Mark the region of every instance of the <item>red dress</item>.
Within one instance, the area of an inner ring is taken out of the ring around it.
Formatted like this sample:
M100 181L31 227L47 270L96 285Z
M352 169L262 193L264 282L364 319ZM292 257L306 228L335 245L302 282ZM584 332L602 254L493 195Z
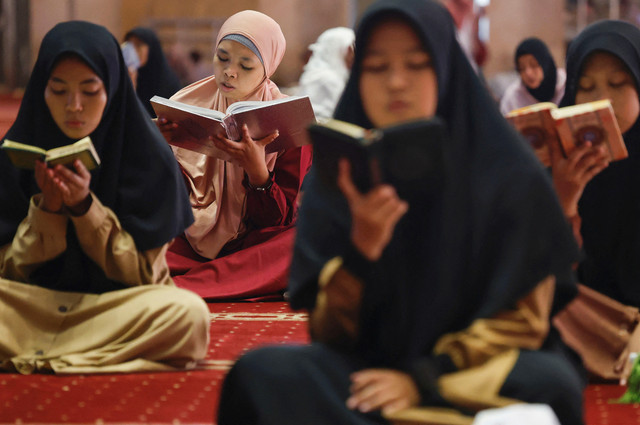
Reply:
M207 300L239 299L252 300L281 299L286 288L295 232L295 223L298 206L298 196L302 182L311 165L312 157L311 145L285 151L276 161L272 175L272 186L265 191L247 189L245 221L248 229L241 238L228 242L215 259L207 259L197 254L184 237L177 237L169 249L167 259L173 280L178 286L195 292Z

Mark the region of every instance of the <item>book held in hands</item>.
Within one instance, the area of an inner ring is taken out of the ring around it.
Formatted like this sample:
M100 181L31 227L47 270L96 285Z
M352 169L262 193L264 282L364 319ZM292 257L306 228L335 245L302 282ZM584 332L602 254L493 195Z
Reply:
M4 150L14 165L19 168L31 170L35 168L35 164L38 159L50 166L61 164L71 168L73 163L76 159L80 159L87 169L90 171L96 168L100 165L100 159L90 138L88 136L73 143L68 145L46 150L39 147L21 143L5 139L3 143L0 147Z
M308 96L292 96L269 101L241 101L231 104L227 109L226 113L206 108L191 105L154 95L150 102L157 116L179 124L171 139L168 141L171 145L190 150L225 160L229 159L228 155L213 144L209 137L216 134L238 142L242 136L242 126L246 124L250 135L254 140L261 139L273 133L277 130L279 134L275 140L267 145L265 151L269 153L309 144L306 128L315 121L315 116Z
M379 129L366 129L353 124L333 119L326 122L314 124L309 127L309 133L314 152L314 166L324 185L332 190L339 190L337 184L339 158L347 158L351 166L351 175L355 185L363 193L380 183L388 183L395 187L400 197L406 199L418 196L423 197L432 189L439 186L443 169L442 162L443 148L446 138L445 124L438 117L429 119L410 121Z
M548 102L540 103L517 109L507 114L506 117L533 147L537 156L546 167L551 165L549 147L553 142L560 147L560 150L566 158L579 146L588 141L595 147L604 143L609 153L610 160L614 161L626 158L628 153L610 102L606 99L559 108L555 104Z

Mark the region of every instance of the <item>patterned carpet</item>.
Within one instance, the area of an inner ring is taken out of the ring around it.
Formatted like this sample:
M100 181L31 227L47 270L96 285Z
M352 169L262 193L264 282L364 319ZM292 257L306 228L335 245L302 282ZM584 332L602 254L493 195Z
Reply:
M211 340L207 357L199 370L187 372L125 374L115 375L72 376L0 374L0 424L94 424L98 425L115 424L197 425L213 423L222 379L237 356L251 348L264 344L279 343L303 343L308 341L305 314L291 312L286 304L281 302L266 303L230 303L210 304L211 318Z
M236 357L251 348L272 343L303 343L308 341L305 315L291 312L285 303L278 302L261 303L222 303L210 304L212 326L209 352L200 369L190 372L89 376L71 376L0 374L0 424L29 425L85 424L106 425L144 424L155 425L213 425L222 379ZM614 385L590 385L585 392L585 413L586 425L625 425L640 424L640 405L617 405L609 402L624 393L624 388ZM0 94L0 136L4 135L17 115L20 99Z

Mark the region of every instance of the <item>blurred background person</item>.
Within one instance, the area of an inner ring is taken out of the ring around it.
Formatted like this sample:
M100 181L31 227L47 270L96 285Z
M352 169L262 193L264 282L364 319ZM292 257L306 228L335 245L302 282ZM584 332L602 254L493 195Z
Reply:
M318 37L317 41L309 46L311 53L309 60L305 66L299 81L298 95L308 95L312 104L316 118L320 120L331 118L336 105L341 95L349 75L354 53L353 45L355 40L354 30L344 27L335 27L325 31Z
M135 83L137 96L142 102L151 117L155 117L155 113L149 101L154 95L157 95L168 98L182 87L180 82L175 72L171 69L163 51L160 41L154 31L148 28L140 27L136 27L128 32L125 36L125 41L130 42L135 46L140 62L140 66L137 73L137 78Z
M565 91L566 73L564 69L557 67L549 49L543 41L534 37L523 40L518 46L515 53L515 68L519 75L518 79L507 88L500 102L500 111L505 114L515 109L542 102L551 102L557 105L560 101Z

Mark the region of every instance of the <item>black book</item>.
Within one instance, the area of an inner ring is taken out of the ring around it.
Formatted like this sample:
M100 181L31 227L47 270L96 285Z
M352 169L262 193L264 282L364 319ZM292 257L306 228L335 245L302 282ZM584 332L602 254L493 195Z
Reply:
M311 125L308 130L314 152L314 167L323 184L333 190L337 190L338 160L343 157L349 160L354 183L361 192L366 192L378 183L388 183L395 187L400 197L407 198L426 195L441 182L443 169L442 165L443 145L446 139L445 125L441 119L435 118L407 122L383 128L368 130L353 124L336 120Z

